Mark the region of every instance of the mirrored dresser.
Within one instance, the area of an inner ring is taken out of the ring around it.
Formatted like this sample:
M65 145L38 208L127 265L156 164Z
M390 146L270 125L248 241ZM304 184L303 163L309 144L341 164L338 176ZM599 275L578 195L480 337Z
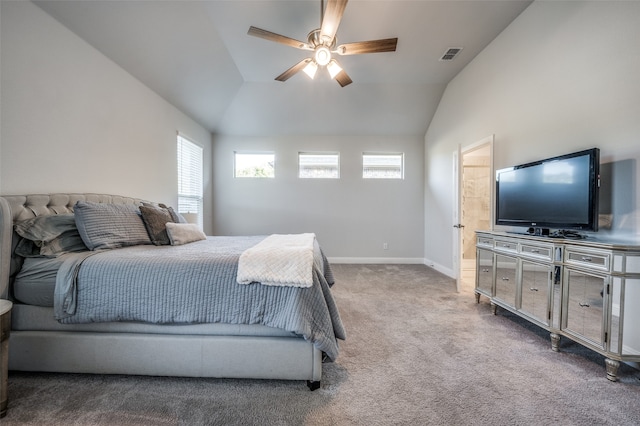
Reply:
M604 355L607 378L616 382L619 362L636 362L640 360L640 245L629 244L590 238L574 240L500 232L478 231L476 239L477 259L475 294L477 303L482 295L488 297L494 313L501 307L520 316L550 332L552 350L559 351L560 337L566 337Z

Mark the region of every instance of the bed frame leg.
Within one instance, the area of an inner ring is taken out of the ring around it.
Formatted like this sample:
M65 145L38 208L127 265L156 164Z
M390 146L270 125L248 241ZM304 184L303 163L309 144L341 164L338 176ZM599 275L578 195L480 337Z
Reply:
M307 383L307 385L310 390L310 391L314 391L320 388L321 386L321 382L319 381L312 381L308 380Z

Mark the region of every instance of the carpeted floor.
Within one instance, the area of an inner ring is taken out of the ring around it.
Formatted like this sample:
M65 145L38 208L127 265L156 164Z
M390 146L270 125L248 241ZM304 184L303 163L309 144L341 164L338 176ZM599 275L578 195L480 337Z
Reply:
M322 389L309 392L304 382L22 373L9 373L9 413L0 423L4 425L430 425L640 425L640 372L626 365L620 366L618 383L607 381L602 357L563 337L560 353L552 352L547 332L501 310L494 316L486 299L477 304L471 291L456 293L454 281L422 265L333 265L337 283L333 289L348 335L337 362L324 365Z

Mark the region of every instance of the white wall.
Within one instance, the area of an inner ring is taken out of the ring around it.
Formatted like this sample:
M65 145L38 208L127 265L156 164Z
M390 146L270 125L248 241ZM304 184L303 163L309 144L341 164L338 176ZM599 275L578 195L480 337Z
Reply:
M539 1L532 4L449 84L425 137L425 258L448 269L452 267L452 153L458 145L468 145L495 133L495 169L593 147L601 148L602 174L600 236L640 239L640 224L638 163L640 153L640 2L617 2Z
M295 137L289 136L257 138L216 136L214 140L214 232L219 235L237 235L283 233L315 232L326 254L332 261L384 262L423 262L423 173L424 145L421 137ZM405 180L362 180L362 151L405 152ZM297 156L299 151L340 151L341 172L340 179L298 179L297 174ZM233 179L233 151L249 151L273 151L276 155L276 177L272 179ZM389 245L387 250L382 249L385 242Z
M99 192L138 197L174 205L177 201L176 160L176 132L180 131L205 147L205 195L211 191L211 137L208 131L165 101L125 71L30 2L9 2L1 1L1 99L0 194L66 192ZM205 201L205 231L211 232L211 198Z

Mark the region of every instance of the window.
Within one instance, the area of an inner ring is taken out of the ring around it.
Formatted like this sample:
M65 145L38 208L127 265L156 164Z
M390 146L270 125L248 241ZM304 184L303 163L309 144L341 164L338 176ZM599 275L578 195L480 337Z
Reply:
M403 158L403 153L363 153L363 178L368 179L404 179Z
M199 222L202 218L201 212L203 196L203 148L178 134L177 141L178 177L178 211L181 213L197 213Z
M298 154L299 164L299 178L330 178L339 179L339 153L309 153L301 152Z
M275 153L244 153L234 152L234 176L237 178L251 177L256 178L275 178Z

